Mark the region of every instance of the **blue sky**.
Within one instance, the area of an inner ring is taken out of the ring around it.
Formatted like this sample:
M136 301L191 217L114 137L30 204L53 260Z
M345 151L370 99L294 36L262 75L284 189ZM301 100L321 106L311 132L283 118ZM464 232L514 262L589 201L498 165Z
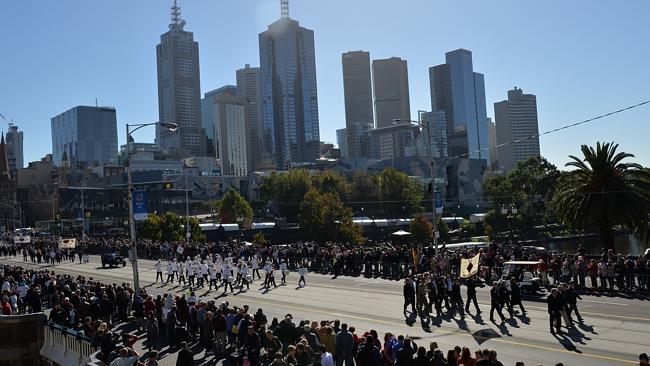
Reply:
M321 139L335 143L335 130L344 126L341 53L351 50L368 50L373 59L397 56L408 60L412 115L419 109L430 109L428 68L444 62L444 52L465 47L473 52L475 71L485 74L488 117L494 116L493 103L505 99L507 90L515 86L537 95L540 130L547 130L650 99L650 29L649 25L650 0L604 1L549 1L327 0L291 0L291 17L315 32ZM109 1L68 0L58 1L21 0L3 2L3 20L0 25L0 113L12 118L25 133L25 162L37 160L51 151L50 118L76 105L94 105L96 97L100 104L117 107L119 141L124 142L124 123L156 122L158 116L155 49L161 34L167 30L171 0ZM259 65L258 34L280 16L280 0L179 0L187 30L192 31L200 47L202 93L235 81L235 70L246 64ZM579 145L612 140L620 143L622 150L635 154L639 163L650 166L650 109L648 105L636 110L541 138L541 153L558 166L566 163L568 154L579 154ZM137 141L153 141L152 129L138 133Z

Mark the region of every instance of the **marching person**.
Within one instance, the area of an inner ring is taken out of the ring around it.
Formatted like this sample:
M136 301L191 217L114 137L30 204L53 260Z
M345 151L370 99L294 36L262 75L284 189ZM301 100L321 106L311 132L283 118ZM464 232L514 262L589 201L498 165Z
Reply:
M171 260L168 260L167 267L166 266L167 274L167 279L166 284L169 284L171 280L172 285L174 281L174 276L172 267L172 263Z
M416 313L416 300L415 302L416 293L414 284L411 278L406 278L403 288L404 304L403 310L404 316L406 316L407 308L410 304L412 309L412 313Z
M476 294L477 280L476 282L475 276L470 276L472 277L469 277L466 284L467 288L467 300L465 306L465 312L469 312L470 301L472 301L475 307L477 315L481 313L481 312L478 305Z
M163 277L162 264L160 258L155 265L156 273L156 281L154 282L158 282L159 277L161 282L163 281Z
M511 319L514 311L513 309L514 305L519 305L522 315L527 314L523 306L521 298L521 290L518 284L515 277L511 277L510 281L511 285L509 311L511 315Z
M561 308L561 302L560 295L557 288L553 288L550 295L547 298L547 306L549 315L550 333L553 334L561 334L561 316L560 312ZM554 330L554 325L555 327L556 330Z
M249 273L249 269L246 263L244 262L239 272L239 273L241 277L241 282L240 289L244 290L243 289L244 285L246 286L247 290L250 289L249 281L251 280Z
M305 277L306 276L308 271L306 267L305 268L303 264L298 270L299 275L300 277L298 283L299 287L300 286L302 282L302 287L306 286L306 282Z
M496 310L501 319L501 323L505 322L505 318L502 312L501 295L500 284L495 281L491 290L490 291L491 300L490 317L490 321L495 322L494 317L494 311Z
M282 261L279 266L280 271L282 276L281 279L281 285L285 285L286 283L286 276L288 272L288 270L286 262Z
M567 300L568 309L567 312L570 319L571 317L571 313L574 312L579 322L582 322L583 320L577 308L577 299L582 300L581 296L576 292L576 285L575 281L570 281L569 286L565 289Z

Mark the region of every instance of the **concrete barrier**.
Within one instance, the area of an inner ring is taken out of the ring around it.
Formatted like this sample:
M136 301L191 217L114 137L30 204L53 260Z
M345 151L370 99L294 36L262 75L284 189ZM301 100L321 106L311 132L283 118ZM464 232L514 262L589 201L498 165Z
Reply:
M0 342L0 366L16 366L20 365L29 366L37 366L41 365L41 360L40 351L44 343L44 326L47 319L45 314L41 313L33 314L10 316L0 316L0 334L2 338L2 342Z

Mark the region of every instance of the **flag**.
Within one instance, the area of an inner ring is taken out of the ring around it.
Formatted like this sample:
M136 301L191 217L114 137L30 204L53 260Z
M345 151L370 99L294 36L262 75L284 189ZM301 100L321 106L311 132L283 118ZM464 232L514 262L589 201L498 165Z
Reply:
M469 259L461 259L461 278L467 278L477 273L479 268L479 262L480 254L478 254L473 257Z
M74 238L67 239L61 238L63 239L59 239L58 245L60 249L74 249L76 246L76 239Z

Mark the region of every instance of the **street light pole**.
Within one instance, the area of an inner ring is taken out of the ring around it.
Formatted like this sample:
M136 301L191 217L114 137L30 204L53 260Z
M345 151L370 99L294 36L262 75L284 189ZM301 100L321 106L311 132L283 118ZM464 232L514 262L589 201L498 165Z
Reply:
M186 215L185 213L186 221L186 244L189 245L191 236L190 231L189 209L189 195L188 178L187 173L184 168L185 180L185 201Z
M127 194L129 213L129 223L131 246L131 260L133 272L133 277L134 289L137 296L142 292L139 285L139 275L137 259L137 248L134 216L132 195L133 191L132 170L132 166L131 157L133 153L131 150L132 133L143 127L155 125L159 125L172 131L176 131L178 127L177 123L159 122L152 123L138 124L132 125L126 124L127 163ZM137 127L131 131L129 127Z

